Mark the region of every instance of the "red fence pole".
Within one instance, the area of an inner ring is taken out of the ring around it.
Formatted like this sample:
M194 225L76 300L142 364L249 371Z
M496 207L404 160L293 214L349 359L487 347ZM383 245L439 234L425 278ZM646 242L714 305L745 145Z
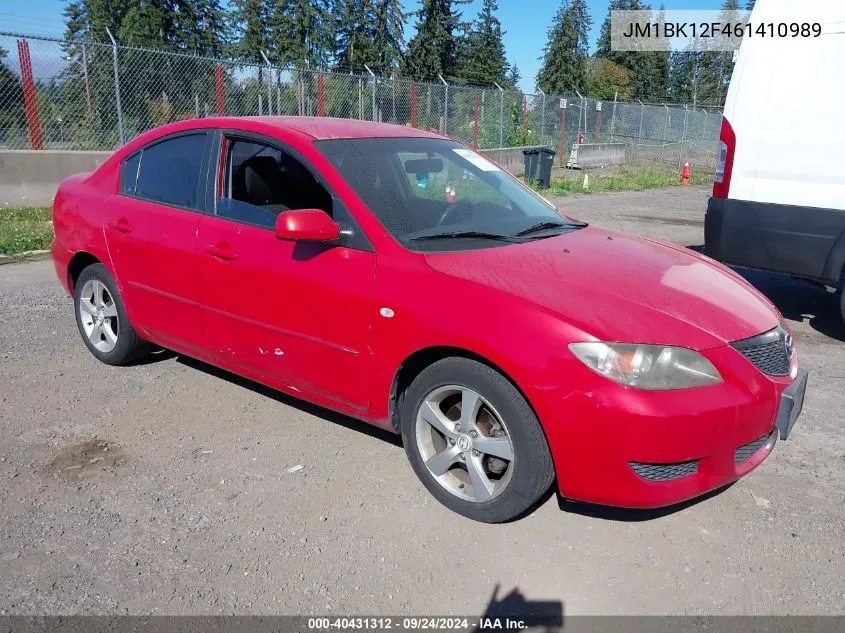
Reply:
M560 139L558 155L559 157L559 166L564 167L565 137L566 114L567 108L563 107L561 110L561 122Z
M524 96L523 101L523 124L522 128L524 133L527 129L527 115L528 111L527 100L527 96Z
M21 78L30 143L32 150L43 150L43 139L37 104L35 87L33 78L30 54L27 40L18 40L17 42L21 72Z
M417 127L416 110L417 102L416 87L413 81L410 86L410 114L411 126L415 128Z
M474 110L473 133L473 149L478 149L478 138L479 116L479 101L477 93L474 98Z
M594 143L598 144L600 141L600 135L601 113L601 103L597 101L596 110L596 123L594 133Z
M219 64L215 64L215 90L217 106L217 116L224 116L225 111L224 75L222 66Z
M325 117L325 97L324 74L320 72L317 77L317 101L318 117Z

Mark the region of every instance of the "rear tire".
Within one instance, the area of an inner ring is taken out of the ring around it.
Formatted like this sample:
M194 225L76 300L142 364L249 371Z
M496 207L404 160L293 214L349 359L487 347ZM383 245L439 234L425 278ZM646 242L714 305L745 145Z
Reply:
M422 371L401 396L400 409L400 428L406 453L414 471L431 494L446 507L473 520L489 523L505 522L519 517L535 506L548 490L554 478L552 459L543 430L530 405L511 382L489 366L467 358L447 358L434 363Z
M150 352L152 346L140 337L129 322L114 279L103 265L98 263L86 267L80 274L74 287L74 308L78 329L86 346L97 359L109 365L126 365L136 361Z

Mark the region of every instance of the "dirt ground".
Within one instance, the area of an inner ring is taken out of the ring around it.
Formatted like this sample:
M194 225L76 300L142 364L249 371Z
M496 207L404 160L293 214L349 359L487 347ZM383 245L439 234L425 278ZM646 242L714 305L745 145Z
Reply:
M556 606L567 614L845 614L845 435L842 401L845 390L845 330L836 319L834 298L815 286L773 275L749 274L751 280L776 301L795 331L801 364L812 372L804 410L794 432L758 470L731 487L695 503L661 512L633 513L562 502L552 495L533 515L507 525L477 525L439 506L416 480L396 439L352 420L282 396L195 361L164 353L142 365L119 369L100 364L86 351L75 329L70 300L60 290L50 261L0 265L0 614L480 614L497 590L543 609ZM695 188L569 197L558 201L567 212L597 225L667 239L683 245L701 245L707 191Z

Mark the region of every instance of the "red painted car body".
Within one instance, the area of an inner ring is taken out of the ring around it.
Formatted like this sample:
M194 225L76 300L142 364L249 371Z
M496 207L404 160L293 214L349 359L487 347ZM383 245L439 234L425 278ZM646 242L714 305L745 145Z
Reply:
M737 466L735 449L773 432L781 394L795 378L798 355L793 355L791 376L764 375L729 343L764 333L782 322L776 307L734 272L690 250L590 227L554 238L487 249L433 253L411 252L396 242L313 143L315 139L384 136L437 136L420 130L348 120L292 118L212 118L171 124L139 136L116 152L93 173L73 177L62 183L54 204L55 239L52 250L58 277L69 293L80 264L98 259L115 277L131 323L145 339L395 432L394 398L398 371L418 359L458 354L484 359L514 381L535 411L548 439L563 497L629 507L658 507L685 500L726 484L754 469L772 450L770 441ZM372 249L317 248L206 214L193 214L119 194L119 169L122 159L158 138L192 129L240 130L282 142L325 178L372 244ZM673 391L646 391L625 387L592 371L569 351L569 343L594 340L660 344L692 348L710 360L723 376L721 384ZM674 481L650 482L632 471L629 462L666 463L699 460L697 473ZM379 316L384 306L393 311L393 319ZM443 310L442 296L450 297L448 310Z

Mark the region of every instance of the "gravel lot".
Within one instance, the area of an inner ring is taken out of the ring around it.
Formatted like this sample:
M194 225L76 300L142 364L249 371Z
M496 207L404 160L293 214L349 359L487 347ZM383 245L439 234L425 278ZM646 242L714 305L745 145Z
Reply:
M70 300L60 290L50 262L0 265L0 613L267 614L481 614L498 585L498 598L515 590L524 600L571 614L845 614L845 434L841 418L845 375L845 329L836 320L834 300L820 288L786 278L756 273L748 277L776 301L794 328L802 365L812 371L804 412L794 432L757 471L728 489L685 507L657 513L630 513L561 502L554 495L531 516L509 525L477 525L440 507L416 480L396 439L352 420L284 397L193 360L163 354L148 364L127 368L108 368L89 355L76 333ZM571 197L559 201L567 212L595 224L690 245L702 244L706 190L678 189Z

